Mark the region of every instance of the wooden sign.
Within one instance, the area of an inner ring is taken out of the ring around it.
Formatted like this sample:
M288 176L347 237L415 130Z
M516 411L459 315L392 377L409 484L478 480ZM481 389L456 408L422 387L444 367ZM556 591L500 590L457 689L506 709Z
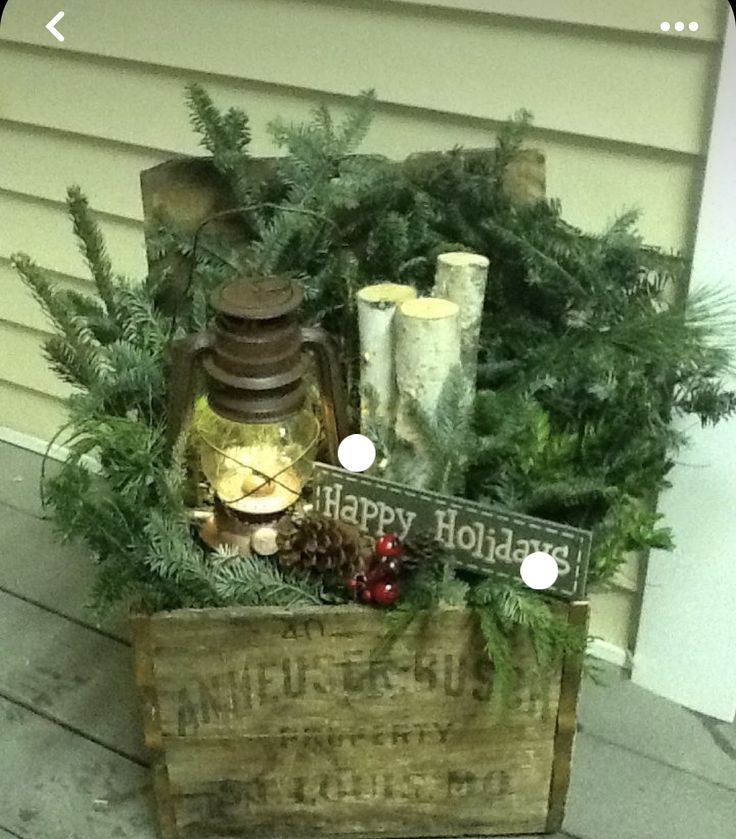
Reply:
M402 540L417 534L432 534L443 547L454 554L459 568L480 574L520 580L520 564L527 555L538 550L554 556L560 573L548 593L567 599L584 599L590 550L590 532L529 516L498 511L467 500L412 488L318 463L314 475L314 507L323 515L355 525L374 536L393 531Z

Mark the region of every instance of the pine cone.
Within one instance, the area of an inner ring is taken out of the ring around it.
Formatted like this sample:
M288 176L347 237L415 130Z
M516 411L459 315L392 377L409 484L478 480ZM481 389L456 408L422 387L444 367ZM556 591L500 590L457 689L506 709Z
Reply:
M403 568L410 570L420 565L424 565L439 560L445 550L441 542L431 532L427 531L418 533L414 536L405 540L403 544L403 551L401 559Z
M286 517L279 523L277 541L279 553L279 564L285 568L297 567L322 573L333 572L343 579L349 579L359 573L364 573L372 561L373 541L353 526L342 522L316 515L308 515L298 518Z

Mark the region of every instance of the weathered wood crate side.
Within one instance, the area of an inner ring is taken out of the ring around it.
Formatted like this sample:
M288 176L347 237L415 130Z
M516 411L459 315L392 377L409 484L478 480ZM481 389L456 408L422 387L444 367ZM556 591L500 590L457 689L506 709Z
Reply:
M307 836L400 837L551 833L561 824L568 781L581 662L567 660L541 696L532 679L522 680L510 710L495 711L487 699L494 678L474 616L465 610L444 610L413 626L390 648L385 644L386 615L369 609L348 606L291 610L264 608L184 610L133 619L136 675L142 701L146 741L155 753L155 789L160 829L163 839L212 839L225 836ZM588 604L559 605L576 624L587 621ZM519 641L517 658L521 672L531 671L532 650Z

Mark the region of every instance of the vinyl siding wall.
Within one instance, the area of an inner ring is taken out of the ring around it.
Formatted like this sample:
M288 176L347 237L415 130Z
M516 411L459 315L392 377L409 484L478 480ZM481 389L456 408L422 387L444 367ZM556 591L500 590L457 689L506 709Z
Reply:
M67 0L59 27L67 40L58 44L43 26L58 10L58 0L10 0L0 27L0 395L0 425L48 440L64 417L61 401L68 389L48 372L38 348L48 325L12 271L7 257L16 250L26 251L73 288L88 288L87 272L72 239L63 204L66 185L79 182L99 213L117 271L136 277L145 271L138 172L175 155L199 153L182 98L183 84L194 78L204 83L221 105L242 105L252 118L254 155L272 153L265 126L275 115L301 120L318 98L339 110L360 90L375 87L381 108L364 148L399 158L414 150L491 144L498 124L522 106L535 113L532 142L546 154L549 195L560 198L567 219L587 229L600 229L617 211L637 205L643 212L642 229L648 241L672 249L688 248L692 242L711 114L714 82L728 7L725 0L689 0L687 20L699 21L698 32L661 34L659 22L673 19L670 0L413 0L155 0ZM595 627L610 643L626 646L635 568L622 578L622 589L600 598Z

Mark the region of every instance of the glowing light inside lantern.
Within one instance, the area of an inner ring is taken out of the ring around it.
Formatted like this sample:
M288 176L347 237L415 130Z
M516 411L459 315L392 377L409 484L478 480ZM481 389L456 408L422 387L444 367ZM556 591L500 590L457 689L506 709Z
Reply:
M257 424L236 422L217 415L203 398L197 402L194 420L194 430L198 438L203 472L215 493L224 504L237 512L255 515L271 515L282 511L297 501L312 472L315 451L319 436L319 423L311 410L304 409L278 422Z
M299 498L304 484L287 456L270 446L254 446L250 447L230 447L222 450L222 454L215 452L203 456L203 469L218 497L228 506L240 512L259 515L280 512L292 504Z

